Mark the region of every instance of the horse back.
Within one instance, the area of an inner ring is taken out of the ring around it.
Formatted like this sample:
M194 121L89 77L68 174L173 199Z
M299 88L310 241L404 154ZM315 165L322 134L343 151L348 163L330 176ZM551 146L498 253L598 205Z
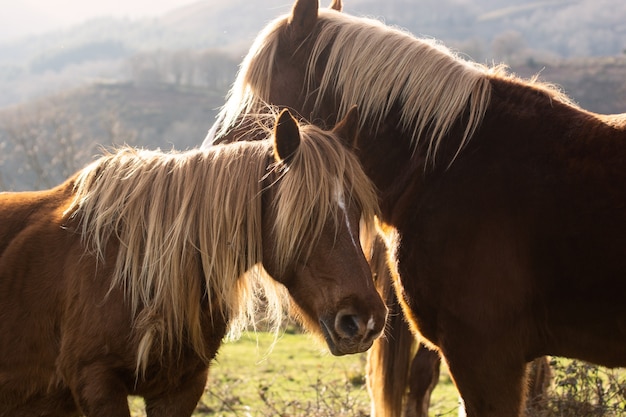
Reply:
M15 192L4 192L0 193L0 218L2 221L0 233L0 253L3 253L11 241L26 228L33 225L46 226L50 225L55 220L57 225L62 219L63 211L69 202L71 195L71 185L65 183L57 187L49 190L37 191Z

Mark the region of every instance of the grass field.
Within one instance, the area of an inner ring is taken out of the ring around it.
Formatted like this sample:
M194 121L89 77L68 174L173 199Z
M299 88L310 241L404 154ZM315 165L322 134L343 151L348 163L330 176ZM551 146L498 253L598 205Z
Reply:
M203 396L193 417L364 417L370 415L369 400L365 384L366 354L335 357L329 354L321 343L308 335L295 332L285 332L275 342L274 335L266 333L247 334L237 341L224 344L210 370L209 380ZM572 360L553 358L551 362L553 381L544 407L531 413L532 417L616 417L626 415L626 370L612 370ZM430 417L457 417L458 394L446 369L442 369L440 380L431 398ZM132 417L145 417L142 400L131 398Z
M288 332L280 335L273 347L274 336L268 333L248 334L235 342L225 343L220 350L217 359L210 369L209 379L205 393L196 410L194 417L258 417L273 416L296 417L364 417L370 415L369 400L365 384L366 354L337 357L330 355L322 344L309 335ZM446 372L442 372L441 381L432 397L431 416L456 416L457 393ZM134 417L144 416L142 400L130 399Z

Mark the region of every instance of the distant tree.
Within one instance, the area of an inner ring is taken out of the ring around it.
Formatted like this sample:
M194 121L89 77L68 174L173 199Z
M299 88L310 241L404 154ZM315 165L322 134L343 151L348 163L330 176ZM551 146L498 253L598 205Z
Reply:
M211 88L217 89L221 89L229 86L234 80L239 61L235 59L230 55L222 51L214 49L208 49L198 54L197 61L198 70L203 84Z
M213 89L222 89L230 85L234 79L239 61L228 54L216 49L209 49L200 51L183 50L143 52L131 57L128 62L133 82L145 85L163 83L172 83L178 86L185 85L191 86L195 85L206 86Z
M84 127L80 115L71 114L53 97L31 105L18 113L13 112L10 117L0 117L0 186L2 190L31 190L49 188L59 184L91 160L92 156L99 153L99 144L131 142L136 135L123 129L117 118L110 114L103 121L109 137L97 139L90 136Z
M41 73L47 71L59 71L70 65L75 65L90 61L113 60L125 57L129 55L129 51L122 42L111 40L102 41L88 42L72 48L62 49L58 52L48 55L44 55L35 59L31 66L32 72Z
M194 81L194 62L193 53L188 50L179 50L169 53L164 53L164 57L165 65L168 77L172 79L175 85L179 86L183 84L193 85Z
M156 52L144 52L136 54L130 58L129 63L131 74L131 80L139 84L155 84L167 81L166 80L166 72L163 67L162 52Z
M52 187L76 170L80 164L78 160L82 153L77 148L76 143L79 139L74 124L71 120L62 121L63 115L53 106L45 107L41 106L29 113L22 112L18 117L2 121L2 127L7 145L0 165L3 169L5 178L9 177L13 186L19 189L28 188L39 189ZM5 183L10 180L5 179Z

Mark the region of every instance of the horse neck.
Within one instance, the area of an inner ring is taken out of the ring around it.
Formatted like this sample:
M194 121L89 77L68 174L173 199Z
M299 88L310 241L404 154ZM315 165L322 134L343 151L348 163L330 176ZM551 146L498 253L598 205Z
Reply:
M416 153L412 152L411 135L403 132L397 128L397 124L391 123L384 123L374 129L367 127L361 131L357 151L359 159L367 176L371 179L378 191L382 220L391 224L396 224L398 218L403 216L408 197L417 190L422 179L423 167L423 159Z
M580 146L590 145L584 138L593 138L596 145L600 145L598 141L611 140L616 137L626 138L626 114L614 115L601 115L579 108L565 97L547 87L536 86L525 82L494 78L491 82L492 86L492 95L488 111L479 132L479 136L485 132L496 128L503 133L501 140L512 141L516 138L526 141L541 141L542 148L547 149L564 139L568 145L578 142Z
M511 125L517 125L517 130L532 133L533 126L527 126L518 115L530 112L541 113L551 106L550 99L537 98L537 92L521 86L517 86L504 80L495 80L495 93L485 115L486 117L465 146L459 151L465 130L464 117L460 118L443 138L436 154L427 159L428 129L418 138L413 138L411 130L403 130L397 116L399 110L394 111L377 127L366 126L361 133L359 144L359 157L368 175L374 182L379 192L383 220L395 226L403 222L426 182L446 173L457 162L457 158L464 159L464 152L482 142L498 135L497 141L508 141L511 136L520 137L516 132L507 132ZM571 120L572 108L562 104L563 120ZM497 122L501 117L510 118L510 123ZM534 110L533 105L537 106L543 110ZM528 116L535 118L539 114Z

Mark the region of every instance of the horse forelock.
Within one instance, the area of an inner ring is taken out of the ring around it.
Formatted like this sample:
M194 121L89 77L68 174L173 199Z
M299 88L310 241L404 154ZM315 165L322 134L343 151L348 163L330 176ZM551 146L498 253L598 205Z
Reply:
M330 132L325 132L313 125L303 125L301 129L301 142L277 189L277 197L274 201L281 205L276 207L275 231L277 248L276 253L280 255L291 249L296 248L296 255L300 262L305 262L310 255L328 220L343 221L343 215L338 215L338 209L344 209L345 201L350 201L360 209L367 237L373 236L374 219L378 212L378 203L374 186L362 169L358 160L354 154L339 144L341 139ZM291 259L283 258L278 263L284 268ZM293 233L293 229L303 231L297 235Z

